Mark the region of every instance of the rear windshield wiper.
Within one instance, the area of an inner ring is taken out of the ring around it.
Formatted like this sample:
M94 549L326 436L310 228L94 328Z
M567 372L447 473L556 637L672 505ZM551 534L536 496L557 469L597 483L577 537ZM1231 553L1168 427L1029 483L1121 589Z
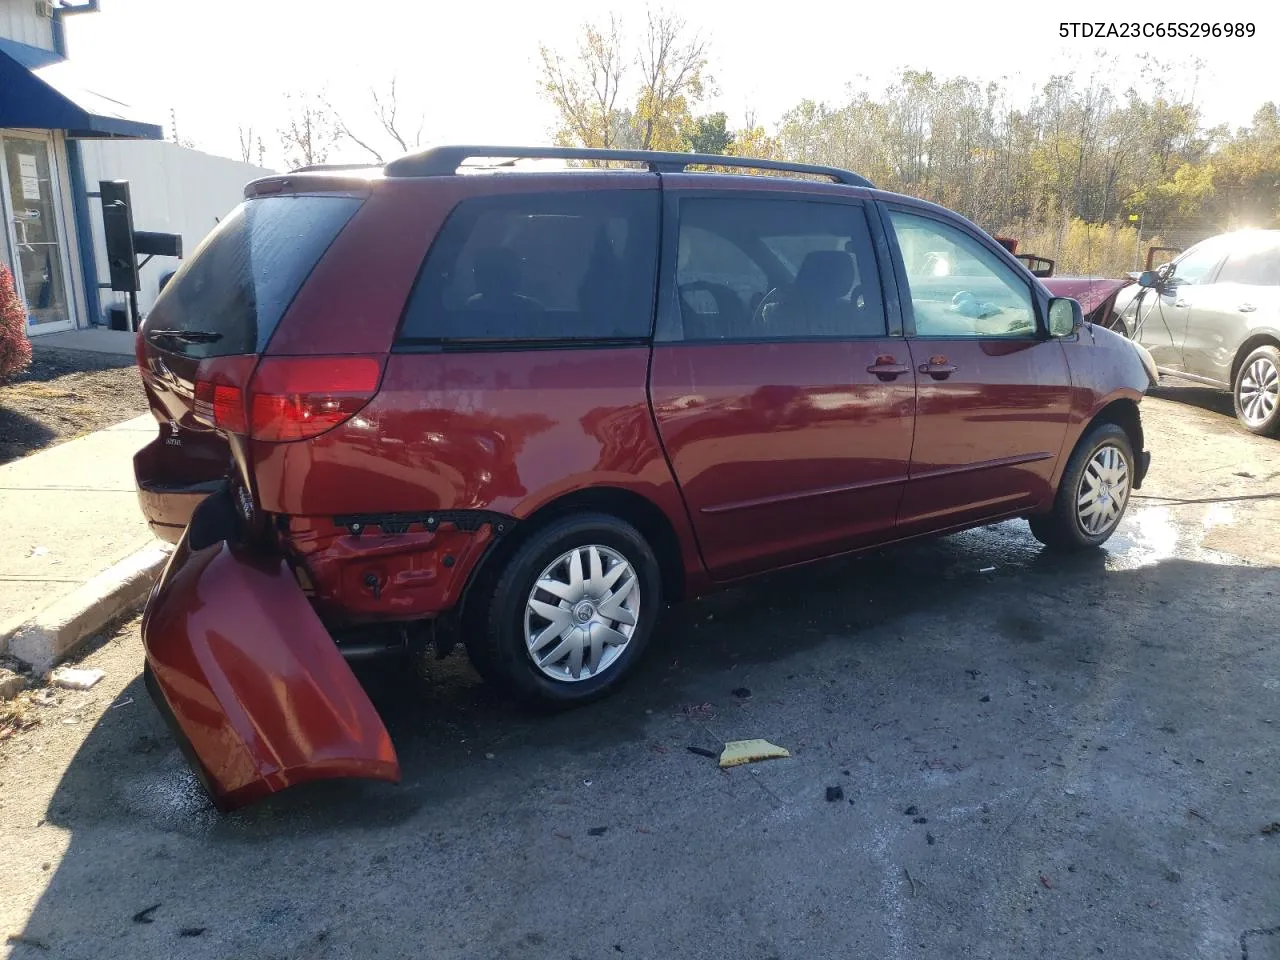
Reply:
M188 343L213 343L222 339L224 334L212 331L175 329L159 329L148 331L149 336L157 338L162 337L177 340Z

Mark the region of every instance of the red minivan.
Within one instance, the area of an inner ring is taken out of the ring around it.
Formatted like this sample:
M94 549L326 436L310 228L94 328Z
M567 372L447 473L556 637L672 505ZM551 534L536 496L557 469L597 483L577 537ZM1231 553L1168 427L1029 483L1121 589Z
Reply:
M348 775L397 780L398 764L386 730L346 662L353 657L462 642L482 676L525 701L555 706L585 702L616 686L640 657L666 604L778 568L1018 516L1050 547L1093 548L1110 537L1148 466L1138 405L1156 373L1143 348L1082 320L1077 301L1053 297L1012 255L970 222L936 205L880 191L848 170L690 154L489 147L431 149L370 170L312 168L258 181L166 286L138 334L138 360L160 435L135 458L140 504L157 533L178 545L148 604L143 626L148 686L214 801L226 809L305 780ZM550 158L577 164L560 171L521 172L519 158ZM691 165L752 169L754 176L686 170Z

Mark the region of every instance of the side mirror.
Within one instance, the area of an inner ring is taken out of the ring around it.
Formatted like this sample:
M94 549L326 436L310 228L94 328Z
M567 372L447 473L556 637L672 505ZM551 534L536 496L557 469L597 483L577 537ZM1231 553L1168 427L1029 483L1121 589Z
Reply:
M1145 288L1155 288L1159 287L1161 283L1161 279L1157 271L1151 270L1145 270L1139 276L1137 281L1139 285Z
M1048 317L1049 336L1056 338L1066 337L1075 333L1083 325L1083 313L1079 302L1072 298L1056 297L1049 300Z

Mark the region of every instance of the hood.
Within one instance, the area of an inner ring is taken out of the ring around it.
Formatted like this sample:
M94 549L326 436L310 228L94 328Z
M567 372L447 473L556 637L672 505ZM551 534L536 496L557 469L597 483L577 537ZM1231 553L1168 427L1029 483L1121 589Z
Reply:
M1046 278L1041 281L1054 296L1068 297L1076 300L1080 303L1083 313L1087 316L1101 306L1121 289L1136 282L1136 274L1119 279L1096 277L1058 277Z

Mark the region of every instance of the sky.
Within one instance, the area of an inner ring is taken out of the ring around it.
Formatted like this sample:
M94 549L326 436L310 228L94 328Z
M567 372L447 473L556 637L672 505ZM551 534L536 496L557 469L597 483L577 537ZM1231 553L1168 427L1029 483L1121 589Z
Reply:
M250 128L266 143L268 165L280 165L279 133L289 112L288 93L324 93L359 136L375 134L369 90L398 77L402 114L424 117L423 143L549 143L555 116L537 92L539 43L572 52L584 21L608 19L609 0L557 0L454 3L422 0L101 0L101 12L67 19L70 58L95 77L102 92L142 109L146 117L169 127L171 110L180 136L207 152L239 157L241 128ZM927 69L941 76L963 75L979 81L1004 79L1011 93L1029 95L1053 74L1104 69L1117 90L1137 81L1144 54L1169 65L1166 82L1196 98L1208 123L1246 124L1263 100L1280 98L1273 65L1280 44L1280 5L1227 0L1214 4L1176 0L1122 6L1111 2L916 2L879 4L811 1L803 5L737 0L735 3L671 4L709 43L716 94L701 110L725 110L733 127L751 113L768 128L801 99L838 102L852 82L880 91L902 68ZM1060 21L1110 21L1119 15L1131 20L1253 22L1256 35L1241 39L1061 39ZM644 28L645 5L635 0L612 8L635 36ZM364 161L369 157L350 143L329 160Z

